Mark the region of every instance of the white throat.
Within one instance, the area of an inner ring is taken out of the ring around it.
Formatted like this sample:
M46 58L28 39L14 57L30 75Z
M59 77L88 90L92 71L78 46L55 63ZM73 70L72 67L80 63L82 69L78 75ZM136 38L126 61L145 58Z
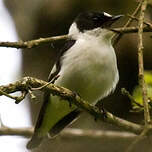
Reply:
M73 23L70 27L68 35L75 39L77 39L77 38L80 33L80 32L77 27L76 23Z
M119 77L117 67L117 63L115 53L113 48L111 44L112 33L105 29L98 28L93 30L89 30L84 32L80 32L77 27L75 23L73 23L70 28L69 33L69 34L72 38L76 40L75 44L67 51L65 53L63 57L62 58L62 66L61 70L59 74L60 76L58 80L56 82L57 85L60 85L70 89L79 93L82 97L83 98L91 103L95 104L98 100L103 98L109 94L110 92L114 90L118 81ZM108 33L109 35L111 37L108 37Z
M77 27L76 23L73 23L70 27L68 35L72 37L72 38L77 40L79 37L83 35L83 36L87 36L89 37L91 36L96 37L103 41L103 40L110 41L110 43L115 34L114 32L107 29L104 29L99 27L92 30L87 30L83 32L80 32L78 28Z

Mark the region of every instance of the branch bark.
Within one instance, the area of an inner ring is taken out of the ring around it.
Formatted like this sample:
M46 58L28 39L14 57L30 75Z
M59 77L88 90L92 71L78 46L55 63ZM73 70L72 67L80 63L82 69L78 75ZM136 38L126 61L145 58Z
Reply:
M41 38L29 41L24 41L26 42L21 41L17 42L0 42L0 47L4 47L15 48L19 49L20 48L28 48L28 49L36 47L45 43L52 43L56 41L62 40L66 40L71 38L67 35L60 35L62 36L57 36L45 38ZM136 33L138 32L138 27L129 27L123 28L124 27L120 28L116 28L110 29L120 34ZM150 27L144 27L143 30L145 32L152 32L152 28Z
M145 136L148 132L149 131L148 128L146 129L144 129L140 135L135 138L135 139L132 143L127 149L126 152L132 152L137 143L145 138Z
M135 139L136 135L132 133L127 132L111 131L94 130L88 129L87 130L75 128L65 128L60 134L61 137L67 138L84 137L98 139L102 139L100 138L106 139L104 138L113 139ZM0 129L0 136L4 135L15 136L21 136L29 138L33 135L34 129L32 128L13 128L3 127L1 128Z
M29 48L27 49L33 48L39 45L46 43L51 43L55 41L61 40L65 40L69 38L68 35L62 35L60 36L56 36L52 37L42 38L37 39L23 42L24 41L14 42L0 42L0 47L5 47L18 48L16 49L23 48Z
M110 113L106 111L105 111L104 115L97 107L90 104L86 101L80 98L78 95L67 89L62 87L56 86L53 84L49 84L46 82L45 81L30 77L24 77L22 79L10 84L4 86L0 86L0 90L8 94L18 91L27 91L28 93L28 89L36 88L40 88L40 91L44 91L42 92L48 91L52 94L55 95L60 96L62 99L67 100L71 103L76 105L78 107L86 111L95 117L96 119L111 123L126 130L130 131L134 133L139 134L142 132L143 128L143 126L137 124L117 117ZM0 95L4 95L2 94L0 94ZM105 116L106 113L106 118ZM63 102L62 100L61 102ZM65 102L67 102L66 100Z
M141 6L141 2L140 2L132 14L132 16L136 16L137 15L139 11ZM114 45L117 44L122 37L124 35L121 33L120 32L114 42ZM125 29L126 27L130 26L133 20L132 18L131 19L130 17L126 23L123 28Z
M142 4L141 6L139 18L138 23L138 58L139 72L138 77L139 75L139 84L142 90L143 103L144 109L144 118L145 124L144 129L140 134L132 143L128 148L126 151L126 152L130 152L133 151L134 148L136 144L144 138L150 131L152 126L151 125L150 115L148 103L147 88L144 78L144 70L143 53L144 48L143 43L143 35L144 19L144 15L146 10L147 4L147 0L142 0L141 3Z
M148 125L150 122L150 114L148 104L147 89L144 78L144 70L143 55L143 48L144 50L143 43L143 31L144 19L144 15L147 5L147 0L144 0L142 3L139 19L138 26L139 26L138 33L138 39L139 37L138 44L138 56L139 72L139 85L141 86L142 90L143 99L144 111L144 115L145 125Z

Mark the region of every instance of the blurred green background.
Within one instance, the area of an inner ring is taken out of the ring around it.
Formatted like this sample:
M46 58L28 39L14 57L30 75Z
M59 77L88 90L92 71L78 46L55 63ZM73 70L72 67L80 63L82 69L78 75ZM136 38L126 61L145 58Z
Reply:
M70 25L78 14L83 11L94 10L101 10L113 14L123 14L132 13L137 6L137 2L133 0L127 0L125 1L119 0L53 0L4 0L5 4L9 11L14 21L19 38L24 41L45 37L66 34ZM136 34L129 34L124 36L115 47L118 63L119 72L120 76L120 80L116 90L113 94L101 101L106 109L118 116L136 122L143 123L143 113L130 113L131 105L129 99L121 94L121 87L126 88L131 94L137 83L138 78L137 49L137 38ZM41 146L33 151L39 152L43 151L47 152L51 151L56 152L75 152L82 151L93 152L91 151L100 152L120 152L124 151L131 141L119 139L106 139L102 140L89 138L83 139L76 139L74 138L69 140L58 137L56 140L45 140ZM22 51L22 70L23 76L31 76L46 80L56 58L59 49L65 41L60 41L53 44L45 44L33 49L28 50L26 49ZM85 113L84 113L79 120L72 125L74 127L89 129L116 130L122 131L119 128L110 124L99 122L95 122L94 118ZM144 40L145 47L144 54L144 64L146 70L152 70L152 50L151 52L152 45L150 35L150 33L144 33ZM35 125L35 122L42 102L31 103L31 119ZM135 151L142 152L146 150L146 152L151 151L151 146L147 140L142 145L135 148ZM152 11L151 6L148 6L146 17L149 21L152 17L151 13ZM120 27L127 21L127 17L126 17L116 24L115 27ZM42 96L42 94L37 93L37 100L42 101Z

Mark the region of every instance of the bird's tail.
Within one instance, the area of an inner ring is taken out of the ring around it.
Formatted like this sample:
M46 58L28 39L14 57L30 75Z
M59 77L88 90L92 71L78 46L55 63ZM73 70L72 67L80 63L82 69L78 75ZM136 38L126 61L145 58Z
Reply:
M41 141L42 141L43 137L40 137L36 134L34 134L32 138L28 143L26 147L28 148L26 149L31 149L35 148L40 145Z
M81 112L80 110L76 109L75 110L71 112L65 116L60 120L50 129L49 134L53 139L54 136L55 138L58 133L59 133L67 126L77 119Z

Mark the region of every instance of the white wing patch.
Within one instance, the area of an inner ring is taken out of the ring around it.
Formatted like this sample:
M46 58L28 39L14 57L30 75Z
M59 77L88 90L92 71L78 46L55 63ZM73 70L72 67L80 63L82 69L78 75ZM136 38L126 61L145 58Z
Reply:
M104 16L111 17L113 17L111 15L105 12L104 11Z

